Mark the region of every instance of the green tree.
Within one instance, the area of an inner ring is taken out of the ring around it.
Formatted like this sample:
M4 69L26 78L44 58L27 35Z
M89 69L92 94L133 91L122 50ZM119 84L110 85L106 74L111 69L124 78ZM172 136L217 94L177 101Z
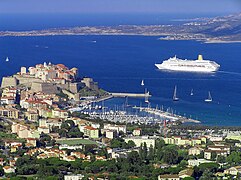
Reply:
M114 138L116 139L112 139L110 143L111 143L111 148L127 148L127 143L123 140L125 139L119 138Z
M129 148L132 148L136 146L137 145L133 142L135 141L129 140L127 144L128 149Z
M23 156L18 158L16 162L16 166L19 167L23 166L27 164L32 164L34 162L32 158L33 157L28 156L30 155L25 155Z
M211 152L211 160L213 160L214 161L217 157L217 153L215 152Z
M65 129L60 129L59 132L60 137L67 137L67 130Z
M72 123L69 123L65 121L65 123L64 121L61 125L61 129L66 129L64 130L69 131L70 130L72 126L71 127Z
M188 164L186 160L182 160L179 165L180 167L185 168Z
M139 153L135 151L131 151L133 152L128 153L127 159L128 163L136 165L141 163L141 159Z
M51 137L49 135L42 132L40 135L40 137L37 143L39 148L40 147L42 146L45 147L46 146L46 142L47 144L51 142Z
M73 120L66 120L65 123L68 123L70 127L71 128L75 127L75 124Z
M215 163L203 163L199 165L199 167L200 171L205 172L203 171L207 170L211 172L216 172L219 167L219 164Z
M68 137L73 138L78 138L83 137L84 133L82 131L81 133L78 127L72 127L67 134Z
M0 166L0 176L3 176L4 175L4 171L2 166Z
M229 164L234 164L232 165L240 164L241 162L240 152L232 152L226 159Z
M183 160L188 160L188 151L187 150L179 149L178 152L178 160L179 162Z
M170 164L174 164L177 163L178 159L178 155L177 146L173 145L167 145L169 146L165 146L163 149L163 156L162 160L166 163Z
M162 159L163 155L163 153L162 148L165 147L165 143L163 139L159 140L159 139L155 141L155 147L154 152L155 156L154 159L158 161Z
M148 160L154 160L154 149L152 144L151 144L149 149L148 156Z
M226 161L226 157L221 155L220 154L217 158L217 163L225 163Z
M155 142L155 147L158 149L160 149L164 147L165 145L165 141L162 139L157 139Z
M199 180L212 180L213 179L213 175L210 171L206 170L205 170Z
M117 172L118 170L118 169L115 163L110 163L107 168L107 171L111 173Z
M145 141L143 145L143 147L141 144L140 151L141 149L140 154L140 158L145 161L146 160L147 160L148 151L147 146Z

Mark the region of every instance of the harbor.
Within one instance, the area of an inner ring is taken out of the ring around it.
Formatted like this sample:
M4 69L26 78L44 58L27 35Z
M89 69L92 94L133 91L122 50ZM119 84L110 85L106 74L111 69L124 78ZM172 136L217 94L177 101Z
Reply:
M138 107L134 106L136 107L132 107L138 109L141 111L144 111L148 113L156 115L171 121L181 121L183 123L202 123L198 120L197 120L189 118L183 116L177 115L176 114L161 110L157 108L153 108L147 107L148 108L142 107Z
M164 121L168 122L195 123L200 123L200 121L195 119L189 118L185 116L179 115L169 108L168 107L165 111L163 107L159 108L158 107L154 108L150 107L149 99L151 96L149 92L147 93L140 94L142 93L111 93L107 96L85 100L80 103L78 107L75 107L68 110L71 112L77 111L89 116L89 118L106 120L114 122L126 123L149 124L157 124L162 125ZM144 101L144 106L138 106L129 104L128 98L136 99L141 97L141 101ZM119 103L109 105L107 102L111 99L117 99L124 99Z

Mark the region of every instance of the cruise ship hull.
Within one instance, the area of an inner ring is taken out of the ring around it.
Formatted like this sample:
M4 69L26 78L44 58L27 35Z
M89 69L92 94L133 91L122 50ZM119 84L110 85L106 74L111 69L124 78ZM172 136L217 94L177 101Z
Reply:
M219 68L207 69L208 68L196 67L189 68L183 67L168 67L164 66L161 64L155 64L156 67L161 70L166 70L175 71L190 72L209 72L209 73L218 71Z

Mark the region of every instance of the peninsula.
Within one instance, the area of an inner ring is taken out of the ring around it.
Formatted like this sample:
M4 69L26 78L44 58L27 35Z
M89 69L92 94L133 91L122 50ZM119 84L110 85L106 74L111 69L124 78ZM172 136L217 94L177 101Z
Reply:
M67 35L134 35L157 36L161 36L160 40L196 40L200 41L216 43L221 42L241 42L241 14L236 14L232 15L212 18L198 18L189 20L185 20L182 24L156 25L130 25L108 26L86 26L66 28L57 28L40 30L22 31L1 31L0 36L44 36Z

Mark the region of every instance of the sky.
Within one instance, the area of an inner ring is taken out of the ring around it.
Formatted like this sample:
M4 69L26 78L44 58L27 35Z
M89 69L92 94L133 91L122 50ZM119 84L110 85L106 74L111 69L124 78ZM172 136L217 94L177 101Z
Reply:
M241 0L0 0L0 13L46 13L109 13L223 13L234 13L241 12Z

